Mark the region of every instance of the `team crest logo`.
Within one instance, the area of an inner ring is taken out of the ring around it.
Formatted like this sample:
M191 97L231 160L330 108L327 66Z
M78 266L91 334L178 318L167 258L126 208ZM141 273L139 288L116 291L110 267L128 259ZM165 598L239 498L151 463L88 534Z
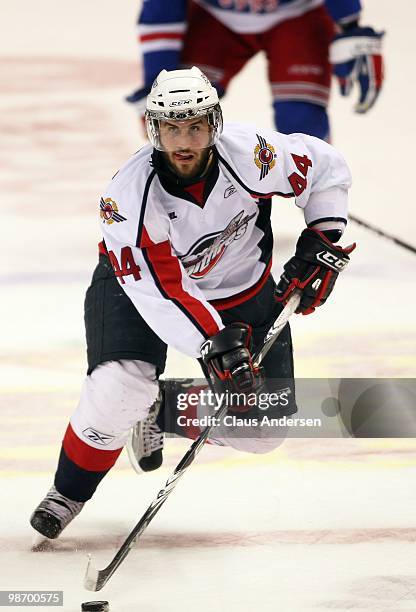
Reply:
M114 222L121 222L126 220L126 218L119 214L117 205L115 201L110 198L105 199L101 198L100 203L100 216L104 223L111 224Z
M257 136L259 143L255 146L254 153L254 161L257 166L260 170L260 179L261 181L276 164L276 155L274 147L268 143L266 141L264 138L257 134Z
M223 230L203 236L194 244L186 254L179 257L188 275L194 279L199 279L205 277L217 264L221 259L228 248L236 241L242 238L245 234L247 230L249 222L255 217L257 213L247 214L242 210L233 218Z

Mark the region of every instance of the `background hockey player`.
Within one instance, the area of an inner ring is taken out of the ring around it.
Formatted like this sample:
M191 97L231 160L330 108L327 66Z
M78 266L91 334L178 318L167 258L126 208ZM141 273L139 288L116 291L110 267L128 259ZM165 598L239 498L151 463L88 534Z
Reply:
M348 95L355 83L358 87L358 101L355 106L356 112L365 113L374 103L382 86L383 72L381 52L381 33L359 24L361 5L360 0L267 0L240 2L232 0L146 0L139 15L138 24L138 36L143 62L143 86L126 99L136 105L140 114L144 113L146 97L155 78L162 69L172 70L180 67L199 66L213 82L221 98L232 79L257 52L263 51L266 55L276 129L285 134L300 132L328 140L330 133L327 109L330 91L332 69L338 78L342 95Z
M341 236L347 220L347 192L350 185L350 173L340 153L322 140L299 134L289 136L243 124L227 125L223 131L222 115L216 91L198 68L161 72L147 100L146 122L150 143L137 152L115 175L100 201L100 219L104 239L100 246L99 262L86 296L85 315L89 367L78 406L65 433L54 484L31 518L32 527L48 538L56 538L93 495L99 483L115 463L136 421L145 425L151 449L161 450L163 434L155 420L159 374L164 370L167 345L203 362L204 370L218 386L226 383L230 389L255 392L264 382L260 371L253 366L251 355L295 288L302 291L298 311L308 315L328 299L340 271L347 264L352 247L343 248L334 244ZM271 274L273 240L270 219L272 196L290 198L303 210L307 226L298 239L295 255L287 262L277 288ZM283 379L293 386L293 363L290 330L287 325L262 363L268 385ZM270 451L280 443L255 427L248 438L227 440L231 446L247 452L260 453ZM292 401L277 413L285 416L296 411L293 392Z

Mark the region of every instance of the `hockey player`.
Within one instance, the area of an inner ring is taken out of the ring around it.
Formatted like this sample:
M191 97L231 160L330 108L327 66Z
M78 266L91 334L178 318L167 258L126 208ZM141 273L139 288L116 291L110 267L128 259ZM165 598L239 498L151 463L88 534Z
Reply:
M157 74L163 69L172 70L180 67L199 66L215 85L220 96L224 95L230 82L250 58L260 51L266 54L276 129L285 134L300 132L329 140L329 124L327 112L332 69L338 79L342 95L348 95L355 83L359 88L359 97L355 112L364 113L372 107L382 86L383 74L381 51L382 34L369 27L359 25L361 6L360 0L249 0L245 2L229 0L147 0L143 4L138 21L138 36L143 62L143 86L128 97L128 101L136 105L140 115L144 113L146 97Z
M159 374L163 372L168 345L200 361L215 387L227 383L231 389L254 393L264 382L262 372L253 366L251 356L294 289L302 292L298 312L308 314L326 301L353 247L343 248L334 244L341 236L347 220L347 194L351 175L340 153L319 139L299 134L288 136L241 123L224 127L216 90L198 68L160 72L147 99L146 123L150 143L133 155L114 177L100 200L100 216L104 239L100 246L99 262L86 295L85 314L88 355L88 372L77 407L64 436L54 485L32 515L30 524L45 537L55 538L78 513L116 461L136 421L142 423L150 452L161 457L163 434L155 419ZM277 288L271 274L273 239L270 219L272 196L291 199L303 210L307 226L297 241L295 254L287 263ZM288 324L263 361L266 381L284 380L293 385L293 364L290 332ZM225 442L246 452L269 452L280 442L264 435L258 426L247 439L230 439ZM296 409L294 400L277 411L280 416L294 413Z

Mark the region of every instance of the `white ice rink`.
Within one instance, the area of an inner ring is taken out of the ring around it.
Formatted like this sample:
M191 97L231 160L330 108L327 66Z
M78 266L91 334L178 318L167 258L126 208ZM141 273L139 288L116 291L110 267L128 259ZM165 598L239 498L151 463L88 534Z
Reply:
M139 480L123 456L84 511L47 553L30 552L31 531L27 518L51 484L63 431L75 405L85 369L82 299L96 260L99 227L97 217L98 196L119 165L142 144L134 113L122 100L138 82L135 36L136 3L89 0L68 2L16 0L2 5L0 48L1 271L0 398L0 590L64 590L64 612L79 612L82 600L108 599L111 612L239 612L416 611L415 542L416 538L415 443L412 439L291 441L267 456L249 456L228 449L206 448L147 531L142 540L102 592L93 595L82 588L87 552L92 552L99 567L105 566L188 446L188 442L168 440L165 467ZM416 336L415 309L415 255L350 223L343 243L357 241L358 247L330 302L311 317L295 317L292 323L298 377L414 377ZM352 100L342 100L334 87L331 105L334 144L344 153L353 171L352 212L415 245L414 185L416 13L414 1L365 0L365 23L385 29L386 85L379 102L367 117L353 115ZM264 78L265 62L260 56L235 80L222 107L227 120L248 120L262 126L271 126L270 96ZM276 200L274 214L276 240L275 273L291 254L303 220L293 203ZM198 365L172 351L165 376L199 375Z

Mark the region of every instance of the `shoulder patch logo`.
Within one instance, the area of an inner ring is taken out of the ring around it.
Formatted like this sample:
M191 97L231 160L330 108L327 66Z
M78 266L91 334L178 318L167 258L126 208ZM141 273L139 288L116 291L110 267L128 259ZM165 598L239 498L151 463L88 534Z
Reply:
M105 199L101 198L100 203L100 216L104 223L111 224L114 222L121 222L126 220L126 218L119 214L117 205L115 201L110 198Z
M277 156L274 148L271 144L267 143L265 139L261 136L257 134L257 136L259 143L255 146L254 151L254 161L256 165L260 170L260 180L262 180L275 165Z

